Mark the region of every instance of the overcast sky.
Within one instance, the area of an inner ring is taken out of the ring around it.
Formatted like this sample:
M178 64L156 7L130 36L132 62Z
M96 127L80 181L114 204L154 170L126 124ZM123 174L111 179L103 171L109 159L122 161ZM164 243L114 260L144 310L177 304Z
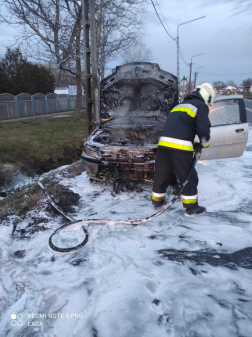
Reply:
M235 83L240 84L242 80L252 76L252 0L163 0L159 0L159 5L171 32L176 37L178 24L203 16L206 18L181 26L179 31L180 41L180 45L185 61L190 64L192 55L204 53L204 55L193 58L193 74L196 67L205 66L197 71L202 71L197 82L211 82L221 80L225 82L229 79L233 79ZM152 5L149 5L145 25L145 35L144 40L146 44L153 52L153 62L157 62L163 69L176 75L176 43L166 33L164 29L161 25ZM16 31L12 28L2 24L0 26L0 56L5 53L6 46L10 45ZM189 77L189 68L180 57L180 79L184 76ZM161 17L167 27L162 15Z
M193 58L194 68L205 66L197 71L202 71L198 81L211 82L221 80L225 82L229 79L233 79L235 83L240 84L242 80L252 76L252 0L175 0L160 0L159 5L173 35L176 37L178 24L203 16L207 16L205 18L179 27L180 44L185 61L190 64L192 55L204 53L204 55ZM177 73L176 64L176 42L171 40L161 25L153 7L150 6L146 20L146 29L145 44L153 50L154 61L157 61L163 69L175 74ZM180 57L180 78L189 76L189 68Z

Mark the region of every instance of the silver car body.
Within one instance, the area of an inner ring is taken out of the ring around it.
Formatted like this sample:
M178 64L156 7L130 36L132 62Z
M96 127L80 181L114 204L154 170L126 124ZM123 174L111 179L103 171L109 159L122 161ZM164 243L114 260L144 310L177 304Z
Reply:
M201 159L211 160L212 159L219 159L240 157L244 152L248 138L249 127L247 121L246 111L244 101L242 95L231 95L227 96L221 96L216 98L211 108L210 106L209 118L211 122L211 136L209 148L203 149ZM198 141L197 136L194 140Z

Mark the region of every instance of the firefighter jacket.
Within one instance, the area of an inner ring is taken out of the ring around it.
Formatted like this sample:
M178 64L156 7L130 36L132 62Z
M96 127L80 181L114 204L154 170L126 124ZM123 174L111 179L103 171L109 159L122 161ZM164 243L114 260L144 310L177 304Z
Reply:
M194 144L195 135L198 135L200 142L203 147L208 147L210 144L210 130L211 124L208 117L209 109L199 92L195 91L188 95L183 102L173 108L168 116L163 130L158 145L159 147L186 151L194 151L193 143Z

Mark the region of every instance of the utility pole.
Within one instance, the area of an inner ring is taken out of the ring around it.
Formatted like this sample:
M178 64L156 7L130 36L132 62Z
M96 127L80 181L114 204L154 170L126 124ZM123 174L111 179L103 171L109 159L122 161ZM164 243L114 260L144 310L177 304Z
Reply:
M177 30L177 40L176 38L177 46L177 85L178 99L180 96L180 70L179 55L179 26L181 25L178 25Z
M198 72L195 71L195 75L194 86L194 90L196 87L196 81L198 73Z
M190 94L191 90L191 77L192 65L192 61L189 65L190 67L189 82L188 94Z
M200 66L202 67L197 67L195 70L195 77L194 86L194 90L196 87L196 83L197 75L200 73L196 71L197 69L202 68L205 66Z
M86 102L87 121L88 127L88 133L91 133L95 127L95 120L99 120L99 94L97 72L97 52L96 33L95 10L95 0L82 0L83 16L83 27L84 47L85 69L85 80Z
M191 79L192 65L193 65L192 60L193 58L199 56L204 55L202 54L198 54L191 57L190 69L189 84L189 95L191 91Z
M204 16L202 17L200 17L186 22L182 23L177 26L177 36L176 40L177 44L177 75L178 91L178 98L180 94L180 69L179 52L180 52L179 49L179 27L182 25L195 21L206 17Z

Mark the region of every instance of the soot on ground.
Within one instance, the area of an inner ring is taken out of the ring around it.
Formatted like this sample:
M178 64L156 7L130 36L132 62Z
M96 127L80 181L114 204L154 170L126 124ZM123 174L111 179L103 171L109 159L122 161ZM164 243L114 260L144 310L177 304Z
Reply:
M169 249L159 250L158 253L162 258L173 261L182 262L188 261L196 263L198 265L209 264L216 267L221 266L234 270L237 270L237 266L243 268L248 269L252 269L252 247L247 247L247 248L237 251L231 254L220 253L215 250L210 250L186 251L182 251L174 249Z

